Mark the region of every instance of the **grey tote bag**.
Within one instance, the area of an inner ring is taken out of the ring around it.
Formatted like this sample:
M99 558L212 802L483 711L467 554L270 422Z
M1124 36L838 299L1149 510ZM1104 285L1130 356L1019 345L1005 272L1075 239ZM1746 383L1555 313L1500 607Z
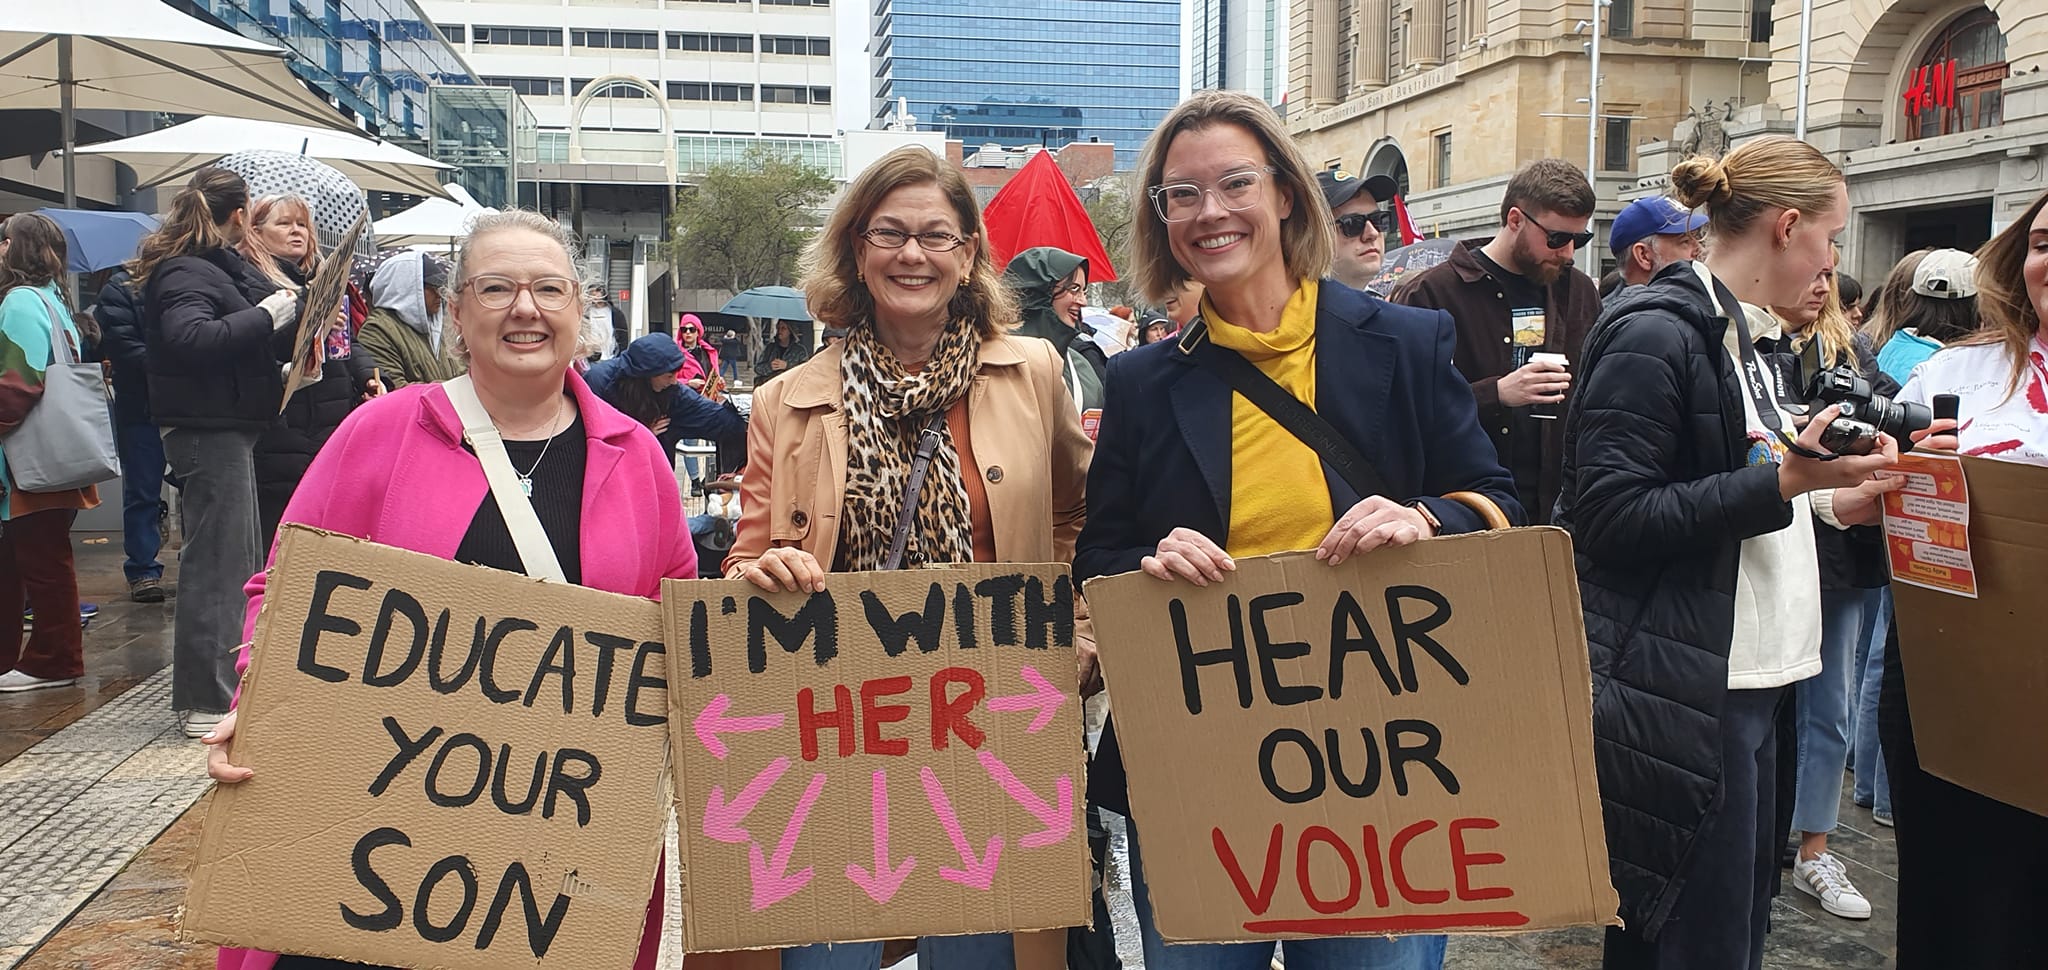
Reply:
M21 425L0 441L13 487L23 492L53 492L80 488L119 477L120 472L108 395L100 364L79 361L77 349L71 346L58 309L42 296L51 318L51 351L41 396Z

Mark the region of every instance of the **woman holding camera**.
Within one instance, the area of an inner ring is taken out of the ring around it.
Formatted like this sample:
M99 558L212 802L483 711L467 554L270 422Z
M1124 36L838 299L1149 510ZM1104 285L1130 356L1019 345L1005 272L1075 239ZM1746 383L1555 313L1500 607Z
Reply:
M1574 532L1594 684L1594 730L1611 865L1625 926L1607 931L1606 967L1759 967L1780 836L1775 823L1775 718L1790 685L1819 673L1821 624L1813 515L1833 524L1876 522L1879 495L1897 485L1872 477L1896 461L1898 445L1881 435L1873 453L1828 460L1820 441L1840 412L1824 408L1796 436L1751 339L1772 324L1760 307L1797 305L1822 271L1834 264L1834 239L1846 227L1848 202L1842 173L1816 149L1788 137L1767 137L1741 145L1722 159L1690 158L1671 173L1681 203L1707 207L1714 242L1706 263L1677 263L1619 296L1586 342L1579 392L1570 407L1558 522Z
M1895 629L1887 646L1879 709L1879 728L1897 826L1899 897L1897 967L1902 970L1942 967L2048 967L2048 945L2033 921L2048 907L2048 819L1934 777L1919 766ZM1914 371L1900 398L1929 405L1937 394L1956 394L1963 425L1945 446L1973 456L2048 466L2048 338L2040 324L2048 315L2048 194L2043 195L1977 254L1976 287L1981 330L1936 353Z

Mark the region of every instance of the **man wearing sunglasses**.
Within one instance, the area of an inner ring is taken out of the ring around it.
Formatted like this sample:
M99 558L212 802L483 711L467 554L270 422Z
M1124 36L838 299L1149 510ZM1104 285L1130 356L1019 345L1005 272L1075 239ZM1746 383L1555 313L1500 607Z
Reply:
M1337 232L1331 270L1332 277L1354 289L1364 290L1379 275L1386 247L1385 240L1392 235L1394 214L1390 206L1398 187L1391 177L1379 175L1361 179L1343 170L1324 170L1316 173L1317 181L1332 211Z
M1558 159L1543 159L1524 166L1509 182L1501 207L1501 227L1491 238L1460 241L1444 263L1408 277L1391 293L1392 302L1450 311L1459 329L1453 362L1472 386L1483 425L1496 445L1501 463L1513 471L1519 496L1532 524L1547 524L1557 496L1563 449L1562 417L1571 384L1569 362L1575 358L1601 310L1597 284L1571 265L1578 249L1590 242L1595 196L1586 176L1574 164Z

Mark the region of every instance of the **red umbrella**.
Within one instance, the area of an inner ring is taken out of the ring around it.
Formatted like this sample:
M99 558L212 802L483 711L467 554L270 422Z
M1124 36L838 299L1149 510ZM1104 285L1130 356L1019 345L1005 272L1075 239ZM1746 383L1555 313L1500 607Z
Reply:
M1116 282L1116 273L1084 206L1047 150L1034 153L1019 173L992 198L983 211L989 243L999 270L1021 251L1040 246L1053 246L1088 259L1090 282Z

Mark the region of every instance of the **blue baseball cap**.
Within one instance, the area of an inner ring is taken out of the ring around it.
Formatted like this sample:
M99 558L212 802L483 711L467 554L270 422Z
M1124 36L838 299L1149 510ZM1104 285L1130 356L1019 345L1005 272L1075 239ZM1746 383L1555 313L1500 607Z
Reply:
M1610 225L1609 250L1619 253L1651 235L1677 235L1692 232L1708 224L1708 218L1704 215L1691 212L1670 197L1652 196L1637 200L1623 209Z

